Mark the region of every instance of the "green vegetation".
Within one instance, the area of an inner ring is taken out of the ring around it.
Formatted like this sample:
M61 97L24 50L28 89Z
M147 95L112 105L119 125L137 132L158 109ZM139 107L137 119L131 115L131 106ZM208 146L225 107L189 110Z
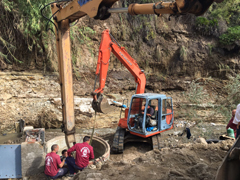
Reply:
M234 44L235 41L240 39L240 25L239 27L240 21L240 0L231 0L227 1L223 1L222 3L213 3L211 7L209 9L206 15L206 17L197 17L195 22L196 30L203 35L214 35L218 37L221 44L225 45L229 45ZM228 27L227 32L223 33L218 30L220 24L225 24L227 25L223 25Z
M183 111L182 110L181 114L188 119L190 119L195 121L198 123L203 121L202 117L200 117L198 113L199 111L199 107L208 102L209 98L209 94L204 90L202 85L201 85L195 81L192 81L187 91L185 92L183 92L183 98L188 102L180 105Z
M218 38L220 38L220 42L223 44L224 44L228 45L233 43L237 40L240 40L240 26L236 26L228 28L227 32L223 34Z
M22 23L20 26L21 30L23 31L26 36L29 36L35 40L35 38L40 38L40 36L41 30L45 28L46 22L47 21L43 21L43 18L40 12L40 9L41 5L48 3L49 0L40 0L42 1L36 0L29 0L25 1L21 0L16 0L17 9L18 9L21 15L20 16L21 21L22 19ZM50 14L50 9L48 9L44 12L49 16Z
M4 10L5 8L5 11L11 12L13 7L14 2L12 1L6 0L2 0L1 5L2 3Z
M216 18L220 20L225 20L230 27L234 26L238 24L240 24L240 17L239 19L240 13L240 0L229 0L227 1L223 1L223 2L218 4L214 3L209 10L210 16L211 17Z
M203 17L197 17L196 20L196 24L199 25L203 25L207 27L211 27L218 26L218 21L216 19L208 20L207 18Z
M235 76L237 77L232 77L228 82L226 86L222 89L222 92L227 93L227 94L224 98L218 99L216 103L220 105L219 106L215 108L216 112L222 115L226 121L227 123L233 114L231 113L234 108L235 110L238 104L239 104L240 94L239 90L240 86L240 75Z
M207 115L205 119L219 118L223 119L227 122L231 118L232 114L232 110L236 108L239 103L240 95L239 89L240 87L240 75L237 75L237 76L230 78L225 86L221 89L216 96L212 95L210 96L207 92L203 87L204 84L200 84L194 81L192 81L187 91L183 93L183 98L186 99L187 103L185 104L181 104L181 107L183 110L182 114L189 119L191 119L196 120L201 122L202 120L200 116L199 118L198 112L202 110L198 107L202 107L207 106L212 108L213 113ZM211 78L205 79L207 84L215 84L214 79ZM215 100L215 102L212 101ZM191 103L191 105L188 104Z
M0 53L0 58L10 64L15 63L23 65L25 64L30 65L34 61L35 65L39 62L39 68L42 68L42 63L45 68L50 67L51 61L56 61L55 36L50 32L46 32L45 29L47 21L40 15L40 8L45 4L53 1L50 0L0 0L0 10L1 14L0 19L0 45L3 46L4 51ZM206 17L200 17L196 18L196 29L201 33L205 35L219 34L218 30L220 21L225 21L229 27L227 31L218 38L222 44L231 44L239 39L240 9L240 0L229 0L218 4L214 3L209 10ZM125 41L131 39L135 41L146 42L149 46L153 45L157 36L157 32L163 36L165 35L164 32L157 31L156 26L158 22L157 16L151 15L130 16L125 14L119 15L122 28L116 27L115 34L123 34L118 36ZM82 51L79 45L87 46L87 47L93 58L94 55L92 38L96 35L94 30L89 27L79 27L77 25L71 28L72 55L73 59L73 64L78 64ZM123 7L127 7L131 3L153 3L158 1L156 0L142 0L138 1L134 0L122 0ZM186 57L187 53L186 48L182 47L180 54L181 58ZM51 17L51 12L49 6L44 12L46 16ZM161 25L167 29L168 29L167 24L163 21ZM210 55L213 47L209 46ZM50 28L54 28L50 22Z
M187 58L187 48L184 46L183 45L180 49L180 56L181 60L186 60Z
M40 0L42 1L34 0L13 0L15 1L2 0L0 3L0 10L1 14L0 25L0 41L3 45L5 50L5 54L1 53L1 57L3 57L10 63L16 62L20 63L24 62L23 57L24 55L29 54L28 57L31 56L37 60L37 54L39 53L43 54L42 62L44 66L44 70L46 70L47 62L49 58L49 54L47 52L48 45L51 38L49 38L47 32L43 31L45 27L46 23L41 16L39 7L43 4L48 2L48 0ZM46 12L49 16L50 12L50 8Z
M133 33L131 37L132 40L136 40L136 38L139 38L139 34L141 34L142 35L144 40L149 42L156 38L156 37L155 22L157 22L157 19L152 16L154 15L139 15L137 16L133 16L129 18L129 22L133 31Z
M228 95L226 99L226 103L227 101L228 103L232 108L236 108L237 104L239 104L240 94L239 90L240 88L240 75L235 76L237 77L232 77L225 87L225 89L228 93Z
M214 18L210 20L204 17L197 17L196 20L196 29L203 35L212 35L217 31L218 27L218 23L217 19Z
M22 63L22 66L28 66L34 62L35 64L39 64L41 69L43 68L45 73L46 70L57 70L57 64L55 42L55 35L50 31L46 32L46 28L47 22L42 16L40 10L43 6L45 4L52 2L51 0L10 0L12 1L4 0L0 0L0 10L1 14L0 19L0 46L3 45L4 51L0 53L0 59L5 61L10 64L17 63ZM76 26L72 27L71 28L70 38L72 43L72 51L73 63L75 66L80 59L80 57L82 50L78 45L86 45L93 58L93 43L92 38L97 34L92 28L88 27L80 27ZM50 17L51 15L50 7L49 6L45 8L44 13L45 16ZM49 28L54 30L54 26L49 22Z
M203 103L205 101L203 100L209 99L209 98L208 94L204 91L203 87L198 83L197 83L194 81L192 81L189 88L188 87L188 91L183 93L185 97L190 103L199 104Z
M211 44L207 44L209 48L209 53L210 57L212 54L212 50L214 46Z
M11 61L8 57L9 54L16 62L22 63L23 62L19 60L13 55L12 51L15 51L16 49L16 47L10 43L9 43L6 41L0 36L0 40L3 44L6 49L7 49L8 53L6 54L4 54L0 52L0 57L5 58L10 64L11 62Z
M221 63L218 64L219 72L226 71L232 70L231 69L228 65Z
M71 47L71 52L73 67L73 71L75 75L75 76L79 81L82 77L79 71L79 67L82 66L82 61L81 57L84 53L82 46L86 45L87 46L87 50L91 53L91 57L94 58L93 47L93 42L92 38L96 35L96 33L92 28L88 27L80 27L76 25L76 26L71 27L70 31ZM86 77L84 77L86 81L87 81Z

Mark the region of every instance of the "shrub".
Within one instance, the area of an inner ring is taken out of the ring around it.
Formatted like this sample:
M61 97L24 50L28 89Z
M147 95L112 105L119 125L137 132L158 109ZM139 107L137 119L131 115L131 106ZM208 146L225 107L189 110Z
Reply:
M218 4L214 3L209 10L210 16L214 18L225 20L229 26L234 26L240 23L240 17L239 19L240 13L240 0L227 0L223 1L223 2Z
M197 17L196 20L195 26L196 30L202 34L203 35L217 35L218 33L218 23L217 19L214 18L210 20L204 17Z
M223 34L219 37L220 41L220 43L221 43L225 45L233 44L236 40L240 40L240 26L236 26L228 28L227 32Z

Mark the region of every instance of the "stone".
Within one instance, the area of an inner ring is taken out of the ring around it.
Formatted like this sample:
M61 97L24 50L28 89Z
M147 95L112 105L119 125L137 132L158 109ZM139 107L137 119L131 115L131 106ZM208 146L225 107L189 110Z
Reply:
M15 130L18 134L20 131L20 129L19 122L15 122L14 125L15 123Z
M88 175L87 173L87 178L101 178L102 176L102 174L100 173L89 173Z
M35 175L43 172L44 170L45 158L46 154L44 152L44 148L40 144L36 142L32 143L25 142L21 144L21 159L22 165L21 163L22 169L22 177L26 177Z
M96 166L94 165L88 165L88 168L91 169L96 169Z
M159 149L155 149L153 150L156 154L160 154L161 153ZM161 151L163 149L162 147Z
M101 169L102 167L102 163L100 162L99 161L96 165L97 170L98 169Z
M202 144L206 144L207 145L208 144L204 138L197 138L195 142L198 143Z
M35 128L32 126L25 126L23 130L24 132L29 130L33 130Z

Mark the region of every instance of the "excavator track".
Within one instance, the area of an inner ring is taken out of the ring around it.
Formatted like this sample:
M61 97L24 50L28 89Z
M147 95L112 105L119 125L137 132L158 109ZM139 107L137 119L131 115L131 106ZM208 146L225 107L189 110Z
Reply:
M111 150L114 153L123 153L124 145L124 139L126 130L120 127L117 127L117 129L113 139L113 142Z
M161 141L161 135L159 134L152 136L152 144L153 150L156 149L161 149L162 147L162 145L160 141Z

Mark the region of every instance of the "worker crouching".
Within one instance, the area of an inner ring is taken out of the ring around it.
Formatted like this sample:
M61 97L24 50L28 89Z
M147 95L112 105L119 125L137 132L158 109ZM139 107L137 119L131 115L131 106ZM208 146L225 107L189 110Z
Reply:
M51 153L49 153L46 155L45 164L45 170L44 172L46 176L52 179L56 179L65 175L68 171L68 169L66 168L62 168L65 162L65 157L62 162L60 158L60 156L56 154L58 153L59 147L57 144L55 144L51 146Z
M90 137L89 136L85 136L83 139L83 143L77 143L69 149L68 148L67 154L68 152L68 157L66 158L66 162L68 166L69 172L70 173L69 175L70 177L74 176L75 170L79 170L81 171L88 166L90 160L94 159L94 155L93 148L90 144L89 146L90 141ZM76 159L74 159L71 155L71 153L74 151L76 151Z
M226 128L226 129L230 128L233 129L234 133L235 138L236 136L236 134L237 124L234 124L233 122L235 117L236 111L236 109L235 109L233 110L232 111L232 116Z

